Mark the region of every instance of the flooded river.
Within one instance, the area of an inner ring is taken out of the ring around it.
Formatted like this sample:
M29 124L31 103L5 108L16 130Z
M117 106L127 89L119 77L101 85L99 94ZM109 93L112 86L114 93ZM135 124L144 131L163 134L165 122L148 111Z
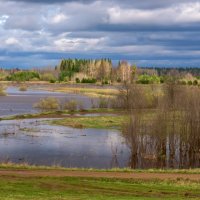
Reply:
M4 116L29 113L35 113L39 111L33 107L34 104L38 102L41 98L48 97L53 97L57 98L62 102L63 100L63 102L70 99L75 99L78 101L82 102L84 106L84 108L90 108L91 106L91 99L88 97L82 95L66 93L62 93L45 91L39 90L32 88L33 89L30 88L26 91L19 91L19 88L15 87L8 87L6 91L7 95L8 96L1 96L0 99L0 117Z
M16 163L21 163L26 162L30 164L43 165L58 165L68 167L105 168L120 167L127 167L129 156L129 151L124 139L119 132L114 130L76 129L60 126L49 125L45 120L31 119L29 120L22 120L0 121L0 161L5 162L10 161Z
M67 167L94 168L110 168L117 167L122 168L127 167L143 169L150 168L200 168L200 139L198 134L189 134L185 136L175 132L172 134L147 134L146 130L144 134L137 134L132 131L125 133L121 133L121 131L115 130L83 129L77 129L61 126L56 126L49 123L51 119L28 119L20 120L0 121L0 162L4 162L25 163L37 165L49 165L47 166L57 165ZM8 87L7 92L8 96L0 97L0 116L39 112L33 108L33 104L37 102L42 98L49 96L58 98L61 102L69 99L75 99L84 103L85 108L91 107L91 99L85 96L74 94L57 93L32 89L25 92L20 92L16 87Z

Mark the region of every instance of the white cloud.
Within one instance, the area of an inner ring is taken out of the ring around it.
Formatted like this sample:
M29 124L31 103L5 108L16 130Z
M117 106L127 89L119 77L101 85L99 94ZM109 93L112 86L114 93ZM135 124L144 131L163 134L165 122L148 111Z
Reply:
M200 3L197 2L195 3L180 4L173 7L150 10L145 9L145 10L131 8L129 9L120 8L119 6L108 8L108 15L107 22L113 24L119 24L117 23L124 24L156 24L165 26L166 25L184 23L191 23L200 22Z
M98 49L99 45L101 48L105 40L105 38L93 38L89 39L77 38L71 39L65 38L61 38L59 39L54 41L55 49L58 51L72 51L70 50L77 51L83 51L87 50Z
M69 17L61 13L56 15L52 18L52 23L56 23L54 24L59 23L60 23L68 19Z
M9 17L8 15L3 15L1 16L0 17L0 25L4 24L7 20Z
M7 39L6 38L5 44L8 45L16 45L20 44L18 40L16 38L12 37Z

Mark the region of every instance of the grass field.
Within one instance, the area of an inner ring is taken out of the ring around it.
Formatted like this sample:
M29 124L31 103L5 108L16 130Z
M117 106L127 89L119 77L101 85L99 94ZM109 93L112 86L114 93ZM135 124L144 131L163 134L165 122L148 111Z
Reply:
M144 199L200 199L200 183L196 181L186 180L182 180L182 179L174 181L166 180L142 180L106 178L99 178L77 177L55 177L51 176L45 177L38 176L18 175L0 175L0 199L3 200L108 200L115 200Z
M79 117L68 117L63 119L55 120L51 123L58 125L67 126L75 128L86 128L107 129L113 128L117 129L120 128L125 121L129 117L122 115L120 116L103 116Z
M159 200L168 199L200 199L200 173L199 169L179 170L158 170L154 169L150 170L113 169L107 170L83 169L71 169L55 167L44 167L30 166L25 164L23 165L16 165L12 163L0 164L0 199L3 200L108 200L140 200L147 199L145 200L161 199Z

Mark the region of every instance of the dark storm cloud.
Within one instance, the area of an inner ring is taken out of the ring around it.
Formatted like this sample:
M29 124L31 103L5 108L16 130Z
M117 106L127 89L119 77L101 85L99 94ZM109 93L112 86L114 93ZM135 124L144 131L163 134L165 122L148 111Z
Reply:
M118 0L110 0L109 2L113 3L113 4L124 5L125 7L129 7L132 6L138 8L152 9L153 8L161 8L166 7L179 3L188 3L188 0L168 0L164 1L160 0L123 0L124 1ZM85 3L89 3L97 1L95 0L10 0L9 1L22 2L31 3L48 4L65 3L72 2ZM190 0L190 2L199 2L196 0ZM107 2L109 1L105 0L100 0L103 2ZM8 1L8 0L2 0L4 1Z
M73 2L84 3L93 2L93 0L10 0L8 1L19 2L31 3L44 4L51 4L64 3ZM6 1L8 0L3 0Z
M171 0L165 1L151 0L110 0L112 1L103 0L99 1L93 0L0 0L0 42L1 46L0 55L0 67L3 65L15 65L12 63L23 66L30 66L56 64L62 58L67 57L92 58L109 57L114 60L123 59L132 60L140 65L182 65L193 65L197 67L200 55L200 2L195 0Z

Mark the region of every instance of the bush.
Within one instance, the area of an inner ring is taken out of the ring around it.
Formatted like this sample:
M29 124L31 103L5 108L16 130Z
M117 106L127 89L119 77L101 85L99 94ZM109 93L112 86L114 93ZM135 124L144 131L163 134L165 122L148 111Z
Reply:
M19 87L19 91L27 91L27 86L26 85L22 85Z
M164 77L162 75L160 78L160 83L163 84L164 82Z
M103 82L102 80L102 85L108 85L109 84L108 80L104 80Z
M117 82L120 83L121 81L121 79L119 78L117 78Z
M52 79L48 82L53 83L57 82L56 81L55 79Z
M72 112L72 111L76 111L78 106L78 104L76 100L72 100L67 102L64 104L64 109L68 110Z
M198 81L196 80L194 80L193 83L193 85L196 85L194 86L198 85Z
M98 104L99 102L99 106L97 107L102 108L108 108L109 107L109 103L108 99L106 99L102 97L100 97L99 100Z
M82 83L96 83L98 81L96 79L92 78L93 79L87 78L83 78L81 82Z
M35 78L37 77L30 79L30 81L39 81L41 79L39 78Z
M79 111L85 111L84 106L85 105L81 102L80 101L78 107Z
M53 97L48 97L41 99L41 100L33 106L36 108L38 108L44 110L52 110L59 109L60 106L59 103L58 99L57 99Z
M49 82L53 80L56 80L55 76L53 74L49 73L45 73L40 76L40 80L45 81L49 81Z
M70 71L62 71L59 75L59 81L63 81L67 82L71 80L71 76L72 78L74 74L74 72Z
M186 84L191 85L194 83L191 81L192 80L188 81L188 83Z
M0 87L0 96L6 96L6 93L3 87L1 85Z
M29 81L33 79L34 78L38 78L39 80L40 76L39 78L39 74L38 72L30 71L18 71L20 72L16 72L6 77L8 78L5 78L9 81L20 81L18 82L25 81Z
M142 84L151 84L160 83L160 78L158 76L154 75L150 76L151 75L143 74L145 75L140 75L138 78L137 83Z
M177 82L181 85L187 85L187 82L185 80L181 80Z
M80 79L78 78L76 78L76 83L80 83Z

